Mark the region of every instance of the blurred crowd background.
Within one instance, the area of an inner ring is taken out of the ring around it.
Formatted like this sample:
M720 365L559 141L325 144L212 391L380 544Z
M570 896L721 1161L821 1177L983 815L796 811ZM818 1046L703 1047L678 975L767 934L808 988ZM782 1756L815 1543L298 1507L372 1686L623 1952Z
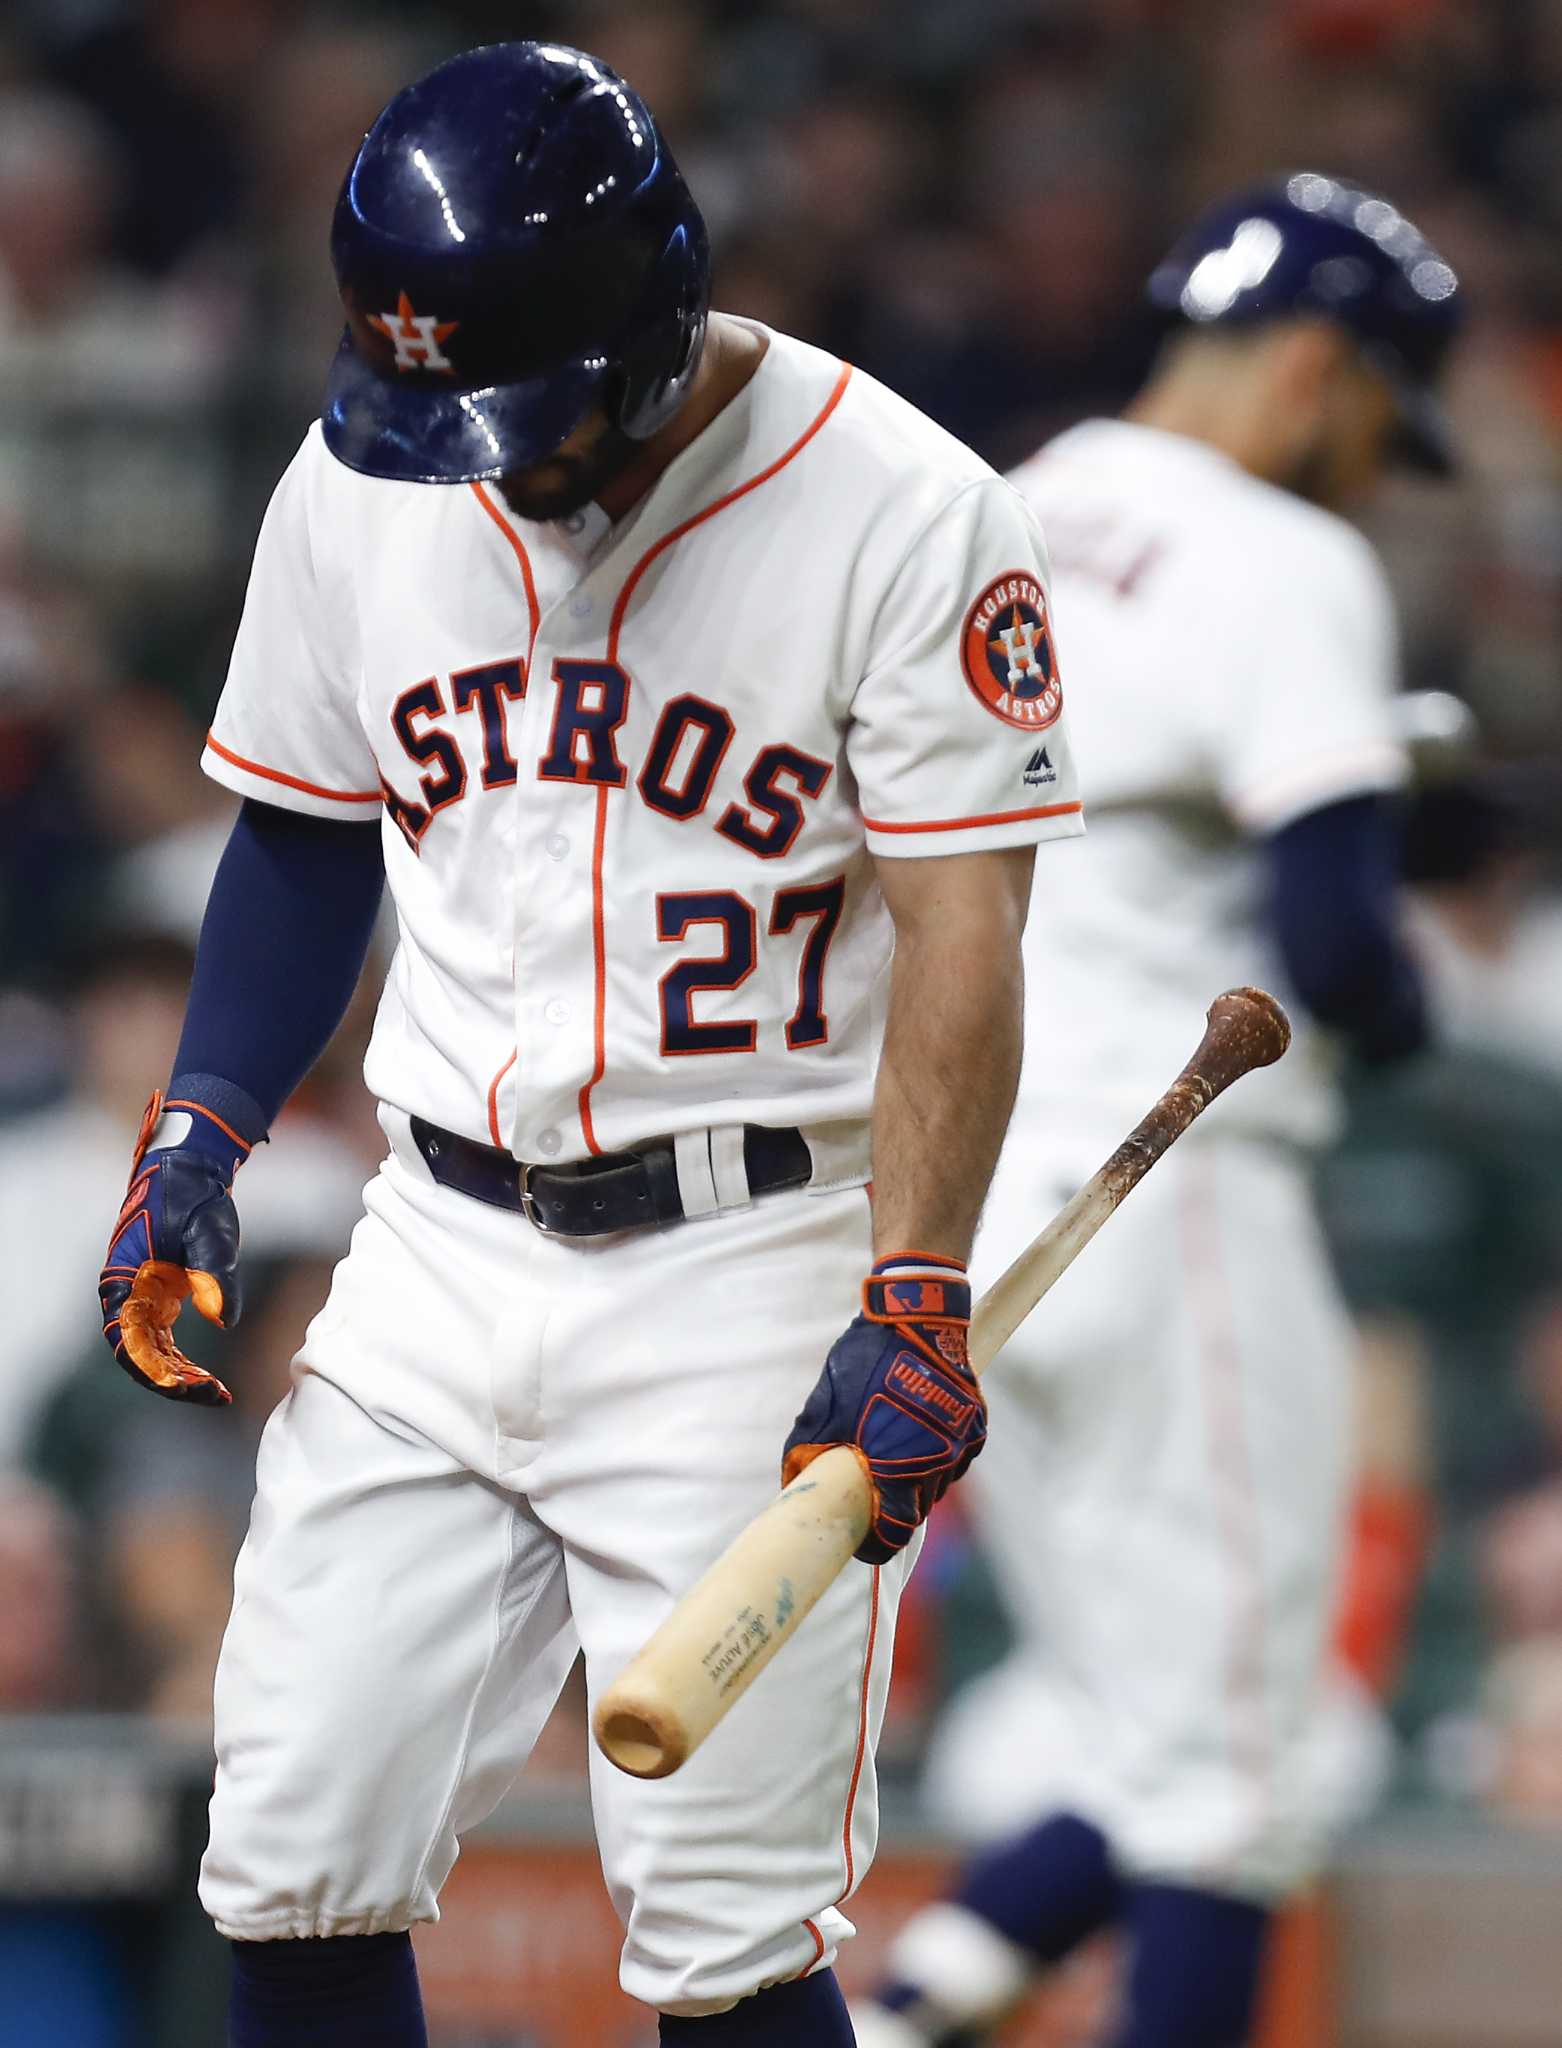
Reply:
M458 47L518 35L552 35L606 55L657 109L713 228L720 303L830 347L892 384L1003 467L1068 422L1124 403L1153 350L1141 280L1188 211L1233 182L1307 164L1385 189L1462 272L1474 315L1448 394L1467 464L1455 488L1396 481L1373 517L1403 607L1406 683L1460 695L1480 720L1480 752L1420 795L1409 828L1413 921L1443 1032L1439 1050L1399 1077L1353 1084L1351 1130L1321 1174L1326 1215L1361 1328L1361 1483L1340 1639L1380 1795L1562 1829L1562 527L1562 7L1543 0L666 0L315 6L304 0L11 0L0 23L0 1239L10 1280L0 1352L0 1714L112 1710L199 1728L248 1502L254 1441L353 1219L378 1141L357 1074L373 988L244 1181L250 1310L220 1355L237 1407L218 1416L147 1401L113 1370L97 1334L94 1281L145 1094L167 1074L204 895L233 807L197 770L265 497L313 414L340 323L325 242L339 178L362 130L395 87ZM979 1562L946 1509L907 1627L888 1760L910 1776L938 1707L1003 1641ZM574 1777L585 1758L578 1715L561 1717L538 1769Z

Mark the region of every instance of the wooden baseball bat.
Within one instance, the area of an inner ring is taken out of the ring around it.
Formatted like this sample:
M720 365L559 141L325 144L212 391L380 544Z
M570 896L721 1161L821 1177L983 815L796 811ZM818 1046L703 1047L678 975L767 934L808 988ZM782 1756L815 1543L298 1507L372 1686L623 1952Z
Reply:
M864 1540L871 1512L871 1488L855 1452L842 1446L818 1457L751 1522L681 1601L601 1697L592 1716L595 1739L607 1758L631 1776L659 1779L676 1771L794 1633ZM1210 1103L1243 1074L1277 1061L1290 1041L1290 1025L1278 1001L1262 990L1245 986L1220 995L1210 1007L1203 1039L1181 1074L1124 1142L986 1293L973 1311L969 1343L972 1368L980 1373L1125 1197Z

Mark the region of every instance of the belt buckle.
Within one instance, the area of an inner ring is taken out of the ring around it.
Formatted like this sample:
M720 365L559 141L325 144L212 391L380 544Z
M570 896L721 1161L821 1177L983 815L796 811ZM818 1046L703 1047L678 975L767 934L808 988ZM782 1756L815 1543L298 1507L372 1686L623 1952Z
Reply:
M531 1187L531 1177L535 1169L531 1162L523 1162L519 1169L517 1184L523 1216L542 1235L557 1234L546 1223Z

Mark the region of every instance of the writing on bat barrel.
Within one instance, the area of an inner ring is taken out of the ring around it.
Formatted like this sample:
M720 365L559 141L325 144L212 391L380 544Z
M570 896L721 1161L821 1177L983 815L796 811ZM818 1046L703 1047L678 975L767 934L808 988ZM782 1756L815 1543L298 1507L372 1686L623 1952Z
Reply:
M791 1578L783 1575L775 1590L773 1621L750 1606L744 1606L701 1659L703 1669L719 1696L724 1694L743 1677L752 1661L769 1647L773 1637L783 1633L797 1612L796 1592Z
M701 1658L702 1668L719 1697L741 1681L751 1662L769 1646L772 1633L771 1625L763 1614L756 1612L752 1606L745 1606Z

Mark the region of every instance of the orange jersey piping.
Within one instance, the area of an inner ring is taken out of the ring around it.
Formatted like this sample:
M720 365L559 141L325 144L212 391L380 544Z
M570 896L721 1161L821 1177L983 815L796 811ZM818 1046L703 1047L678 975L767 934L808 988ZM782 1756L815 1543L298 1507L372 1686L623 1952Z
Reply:
M881 1567L874 1566L872 1573L870 1617L862 1672L859 1726L855 1758L848 1791L842 1834L846 1879L841 1899L850 1896L856 1879L851 1837L856 1799L867 1749L870 1712L871 1677L878 1629Z
M498 1125L498 1091L505 1077L516 1063L518 1056L518 1047L513 1049L495 1074L490 1084L487 1096L488 1122L490 1134L495 1148L505 1150Z
M809 443L830 418L844 394L853 371L844 363L828 400L800 436L770 464L663 535L638 560L622 587L611 615L606 652L608 661L617 661L620 634L633 592L651 564L680 538L760 486L789 464ZM594 1058L592 1074L579 1094L579 1113L588 1150L598 1155L591 1110L591 1095L605 1073L605 936L602 872L608 789L598 788L592 867L593 913L593 949L595 965Z
M1077 800L1060 804L944 820L910 823L890 822L864 817L863 822L867 830L884 834L911 834L941 832L1000 825L1015 822L1081 813L1083 801Z
M532 568L523 542L480 482L473 482L469 487L486 514L493 521L510 545L520 566L529 611L530 629L527 663L527 679L529 687L531 658L540 623L540 610Z
M292 788L304 793L340 802L381 804L382 794L378 788L369 792L336 790L313 784L289 774L246 759L216 740L209 730L206 739L207 747L228 763L255 776Z
M529 639L523 683L525 689L530 690L533 656L540 623L540 607L528 552L520 538L479 480L469 486L482 509L498 528L510 545L520 567L529 615ZM487 1099L489 1130L495 1148L504 1149L498 1125L497 1100L499 1087L519 1056L516 1047L491 1081ZM514 982L512 950L512 995Z

